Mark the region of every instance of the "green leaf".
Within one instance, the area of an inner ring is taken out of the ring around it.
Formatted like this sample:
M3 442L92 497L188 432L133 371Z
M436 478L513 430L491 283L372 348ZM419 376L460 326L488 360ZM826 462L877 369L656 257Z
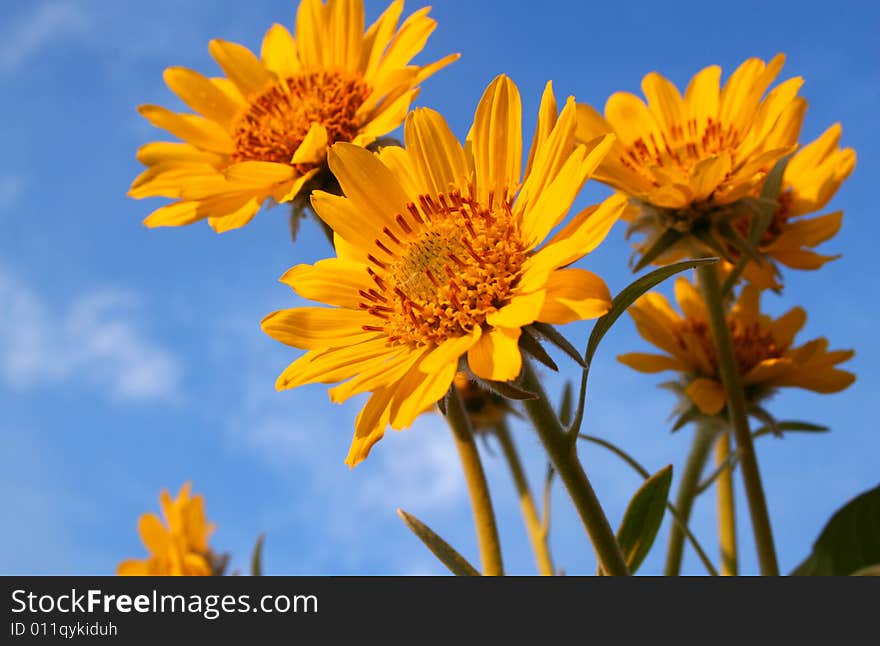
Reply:
M641 257L632 271L637 272L642 270L673 245L684 237L684 234L675 229L669 228L661 235Z
M260 534L258 537L253 550L251 560L251 576L262 576L262 554L265 537L265 534Z
M559 421L563 426L567 426L571 422L573 402L573 391L571 382L567 381L564 388L562 398L559 409Z
M633 497L629 504L617 534L617 538L631 572L635 573L652 546L662 523L672 479L672 465L668 465L646 480Z
M775 423L775 429L770 426L763 426L753 433L753 438L757 438L764 435L773 434L778 431L779 435L783 437L786 432L821 433L830 431L828 427L800 421L783 421Z
M671 430L672 434L676 432L692 421L698 419L702 414L700 410L695 406L691 406L683 411L677 418Z
M583 358L576 348L561 334L551 325L539 322L535 322L526 329L535 332L564 352L578 364L583 368L585 364Z
M555 372L559 372L559 368L540 343L527 329L523 329L520 336L519 343L520 348L543 365L549 368Z
M880 485L854 498L832 516L815 542L810 556L792 572L792 576L848 576L880 563Z
M397 509L398 514L409 528L452 573L458 576L480 576L479 572L461 555L437 534L416 518L401 509Z
M717 262L718 258L705 258L681 261L659 268L637 279L625 288L613 299L611 307L607 313L597 320L589 339L584 359L587 365L589 365L601 340L618 318L642 295L668 278L686 270L711 263Z

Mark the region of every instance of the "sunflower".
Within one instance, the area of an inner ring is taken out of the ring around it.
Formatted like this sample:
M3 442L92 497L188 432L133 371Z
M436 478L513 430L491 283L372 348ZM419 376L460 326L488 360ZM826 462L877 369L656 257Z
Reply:
M148 227L185 225L206 218L219 233L246 225L266 201L285 202L294 199L325 166L327 149L339 140L365 146L401 125L422 81L459 57L456 53L424 67L408 64L423 48L437 23L428 17L430 6L413 13L398 27L404 0L397 0L364 32L363 0L302 0L297 13L296 40L286 28L276 23L266 33L259 58L242 45L217 39L210 42L209 51L225 74L225 78L208 78L190 69L175 67L165 70L165 82L196 114L180 114L156 105L143 105L138 110L151 123L184 141L150 143L139 149L138 159L148 167L132 184L129 195L135 198L162 196L175 201L154 211L144 222Z
M855 355L852 350L829 351L827 339L819 338L793 348L794 337L807 321L803 308L795 308L775 320L760 312L760 290L752 284L745 284L729 313L728 320L738 368L750 403L756 404L780 387L798 387L821 393L833 393L843 390L855 380L855 375L835 367ZM684 277L675 282L676 298L684 316L680 316L661 293L651 292L639 299L629 310L639 332L643 338L663 350L666 354L631 353L619 356L619 361L641 372L652 373L670 370L682 373L686 395L703 414L716 415L725 407L726 397L718 370L715 347L707 320L706 308L698 289Z
M751 262L746 266L743 276L763 289L780 287L775 276L778 272L775 263L780 263L790 268L810 270L820 269L826 262L840 257L819 254L811 249L834 236L841 226L843 212L838 211L812 218L803 217L824 208L855 167L856 155L852 148L840 149L841 126L836 123L814 141L794 154L785 169L776 208L763 236L759 249L761 256L772 261L759 264ZM748 231L749 218L740 221L741 230Z
M328 162L346 197L316 191L311 198L316 213L335 231L337 257L291 268L281 279L303 297L334 307L303 307L275 312L262 321L263 330L278 341L308 351L281 374L275 386L280 390L312 382L341 383L330 390L331 400L338 403L360 393L372 393L357 419L353 443L346 462L352 467L363 460L389 424L394 430L409 427L421 411L440 400L448 390L463 358L468 370L482 380L502 382L517 379L523 362L518 344L523 328L535 322L558 324L603 315L610 306L611 297L603 279L586 270L566 267L598 246L622 212L626 201L616 197L582 212L538 250L539 246L564 218L580 189L614 140L606 135L586 145L575 144L576 108L570 97L560 114L549 82L542 97L537 128L526 168L522 173L521 94L509 77L499 76L489 85L479 104L466 145L462 147L440 114L425 108L411 112L405 124L406 149L387 147L376 153L342 142L332 147Z
M140 536L150 555L147 559L140 560L132 559L124 561L118 567L118 575L162 575L205 576L213 574L215 565L213 556L208 545L208 539L215 526L205 520L204 501L202 495L190 496L191 484L186 482L181 488L176 499L172 500L167 490L161 492L160 501L165 524L155 513L147 513L141 516L138 525Z
M778 161L795 150L807 102L796 95L803 81L798 76L783 82L764 95L781 70L785 57L779 54L768 63L756 58L745 61L721 87L721 68L710 65L693 77L683 96L673 84L655 71L645 76L641 84L648 105L635 95L624 91L613 94L606 103L604 118L589 105L578 104L578 139L586 142L603 133L614 132L618 139L594 175L633 200L626 219L632 220L630 230L644 233L648 237L641 250L644 255L659 245L651 254L666 261L701 250L718 253L713 237L737 238L730 230L730 221L742 213L732 207L743 198L759 193L768 173Z

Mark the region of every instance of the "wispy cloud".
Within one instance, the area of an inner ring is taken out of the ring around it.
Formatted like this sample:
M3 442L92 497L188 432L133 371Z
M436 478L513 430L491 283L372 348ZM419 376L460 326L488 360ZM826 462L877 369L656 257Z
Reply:
M10 74L21 68L23 64L48 46L68 37L84 33L88 27L88 21L80 6L73 2L62 0L55 0L41 3L28 13L22 15L16 20L10 22L0 35L0 72Z
M73 383L107 391L115 398L123 400L169 400L175 397L182 371L176 357L147 338L137 325L134 315L138 307L136 299L130 294L112 289L85 294L77 298L63 311L51 306L45 297L0 270L0 379L12 388L23 389Z

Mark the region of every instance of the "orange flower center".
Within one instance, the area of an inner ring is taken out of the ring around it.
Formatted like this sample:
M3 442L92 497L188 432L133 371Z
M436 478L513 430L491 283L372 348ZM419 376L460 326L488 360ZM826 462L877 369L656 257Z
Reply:
M355 116L371 90L359 77L323 71L289 77L281 80L251 100L249 108L239 119L234 128L233 137L235 144L232 162L265 161L290 164L293 155L302 143L312 124L317 123L325 127L328 137L327 147L338 141L352 141L361 126ZM306 172L318 164L298 164L297 169L301 172Z
M729 317L728 322L734 347L734 351L740 375L745 375L763 360L782 357L787 348L781 346L769 331L763 331L758 323L747 325L737 318ZM680 348L685 349L691 347L688 343L689 338L694 338L711 365L712 373L708 377L720 378L714 342L707 321L688 318L681 322L678 332Z
M377 287L360 293L364 300L359 306L377 317L377 324L364 329L385 332L391 344L436 345L447 339L466 335L485 322L487 316L508 302L511 291L519 280L522 266L527 256L508 199L484 205L456 190L435 197L426 195L420 196L418 205L410 202L407 214L397 214L395 230L386 227L368 257L371 266L367 268Z
M623 165L647 178L655 186L661 185L648 169L653 166L667 167L675 167L687 173L699 162L725 150L729 152L735 165L734 154L741 141L741 136L737 129L731 126L726 126L710 116L702 126L693 118L689 119L686 124L675 124L668 128L660 129L657 134L653 132L649 134L647 139L640 137L629 144L618 159Z

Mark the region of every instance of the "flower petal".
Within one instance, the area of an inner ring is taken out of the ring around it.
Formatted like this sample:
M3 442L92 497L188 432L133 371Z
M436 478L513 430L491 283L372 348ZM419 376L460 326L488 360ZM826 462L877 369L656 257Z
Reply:
M471 370L480 378L495 381L510 381L515 379L519 376L522 366L522 356L517 342L521 333L520 328L509 329L503 328L493 328L481 336L479 340L468 352L468 363Z
M551 273L546 286L546 298L537 320L552 324L563 324L578 320L593 319L604 315L610 308L612 298L607 286L599 276L589 271L581 269L560 269Z
M707 415L715 415L721 412L725 405L726 401L726 396L723 388L721 384L715 380L704 378L699 378L694 380L686 387L685 391L688 396L701 412Z

